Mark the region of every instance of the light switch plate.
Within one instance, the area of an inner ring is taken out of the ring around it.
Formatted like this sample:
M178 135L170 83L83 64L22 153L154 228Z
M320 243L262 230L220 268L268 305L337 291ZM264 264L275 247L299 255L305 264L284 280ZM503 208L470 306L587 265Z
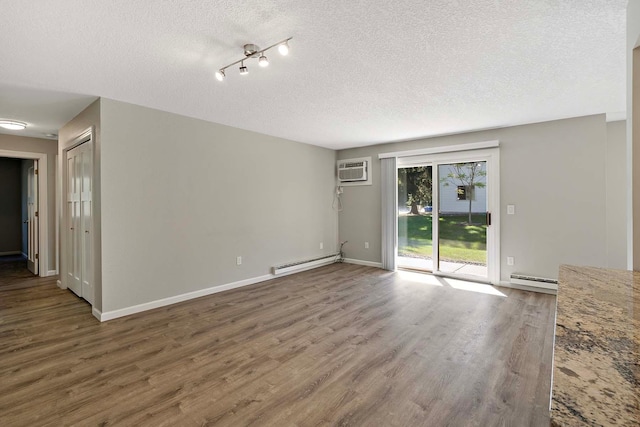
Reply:
M507 205L507 214L510 215L514 215L515 213L515 205Z

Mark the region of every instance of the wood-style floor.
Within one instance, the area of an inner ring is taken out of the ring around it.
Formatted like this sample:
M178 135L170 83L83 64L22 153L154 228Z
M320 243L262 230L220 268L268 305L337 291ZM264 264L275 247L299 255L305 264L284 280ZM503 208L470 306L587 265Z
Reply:
M363 266L337 264L103 323L92 317L89 306L68 291L57 288L53 277L34 286L0 291L0 426L74 425L225 426L325 426L548 426L555 296L498 288L504 297L457 289L432 277L413 273L394 273Z
M27 268L27 260L21 256L11 255L13 256L0 256L0 291L16 289L35 286L45 283L49 283L51 279L40 278L31 273Z

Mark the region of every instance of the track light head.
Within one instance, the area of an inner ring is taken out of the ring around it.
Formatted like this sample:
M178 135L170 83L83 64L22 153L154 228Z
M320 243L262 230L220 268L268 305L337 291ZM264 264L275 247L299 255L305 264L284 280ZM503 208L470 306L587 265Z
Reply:
M263 53L259 58L258 63L261 67L267 67L269 64L269 62L267 58Z
M286 56L289 52L289 48L288 41L284 41L286 42L282 43L278 46L278 50L281 55Z
M215 76L218 81L223 81L225 78L225 73L223 69L216 71Z
M248 74L248 70L246 66L245 67L243 63L241 63L241 65L239 69L240 71L240 75L246 75Z

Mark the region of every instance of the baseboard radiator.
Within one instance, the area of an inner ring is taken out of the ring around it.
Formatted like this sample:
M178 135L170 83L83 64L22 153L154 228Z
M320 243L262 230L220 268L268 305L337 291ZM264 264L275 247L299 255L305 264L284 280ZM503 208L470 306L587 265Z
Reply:
M558 289L558 284L557 280L530 275L521 273L511 273L510 280L511 284L554 290Z
M330 264L334 262L338 259L339 253L328 255L317 258L294 262L272 267L272 271L274 275L278 275L289 274L321 266Z

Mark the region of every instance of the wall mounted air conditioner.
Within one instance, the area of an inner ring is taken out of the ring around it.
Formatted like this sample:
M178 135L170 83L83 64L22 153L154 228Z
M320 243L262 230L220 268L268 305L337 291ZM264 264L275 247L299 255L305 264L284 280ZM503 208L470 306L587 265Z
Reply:
M339 182L348 182L367 181L368 163L367 161L348 161L344 162L338 162L338 178Z

